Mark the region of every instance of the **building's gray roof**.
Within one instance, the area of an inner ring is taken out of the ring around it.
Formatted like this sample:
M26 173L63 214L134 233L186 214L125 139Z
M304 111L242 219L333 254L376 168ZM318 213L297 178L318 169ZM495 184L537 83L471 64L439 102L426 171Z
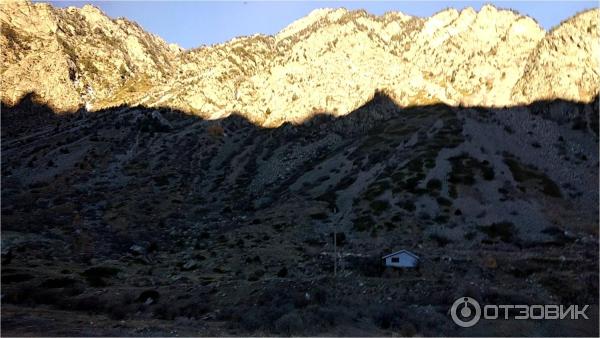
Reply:
M391 256L393 256L401 254L406 254L413 257L414 258L418 260L420 259L418 256L411 252L406 250L402 250L395 252L382 257L382 259L385 259Z

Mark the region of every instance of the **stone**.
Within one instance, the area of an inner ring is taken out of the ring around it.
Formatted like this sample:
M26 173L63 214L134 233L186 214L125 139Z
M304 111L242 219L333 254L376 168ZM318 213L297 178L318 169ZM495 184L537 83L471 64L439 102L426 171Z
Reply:
M197 268L198 264L196 260L189 260L182 266L182 270L186 271L193 270Z
M135 255L142 255L146 254L146 249L143 247L139 245L132 245L129 249L130 252Z

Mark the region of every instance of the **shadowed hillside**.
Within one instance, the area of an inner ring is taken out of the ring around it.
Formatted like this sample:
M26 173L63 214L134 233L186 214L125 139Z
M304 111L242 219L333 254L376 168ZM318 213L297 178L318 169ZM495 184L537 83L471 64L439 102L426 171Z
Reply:
M301 124L264 129L235 114L221 120L205 120L173 110L123 106L91 113L58 114L33 102L31 94L13 108L2 106L2 335L209 335L394 335L523 335L598 335L597 322L522 322L517 332L504 320L459 330L446 313L456 297L468 295L497 304L547 304L549 299L562 304L590 304L590 318L598 317L598 97L590 105L555 99L507 109L453 107L441 104L402 108L380 92L372 100L345 116L318 115ZM398 274L380 269L380 256L400 248L410 249L423 258L420 270ZM339 274L333 279L333 228L338 232Z

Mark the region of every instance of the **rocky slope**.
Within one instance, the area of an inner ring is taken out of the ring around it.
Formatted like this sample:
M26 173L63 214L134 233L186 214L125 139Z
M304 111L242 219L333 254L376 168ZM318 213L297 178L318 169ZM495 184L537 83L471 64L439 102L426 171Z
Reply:
M196 336L265 335L366 336L417 335L429 336L542 335L597 336L598 254L598 103L546 102L506 109L464 108L436 105L399 109L388 96L382 95L340 119L318 116L301 125L264 129L234 115L215 122L171 110L125 107L94 112L59 115L27 102L2 111L2 335L129 336ZM497 304L543 304L549 300L562 304L590 304L589 321L484 321L468 332L454 324L447 313L454 299L463 295ZM398 274L378 269L381 255L400 249L409 249L421 257L421 269ZM333 230L338 231L338 277L333 279ZM551 112L569 113L569 120Z
M523 75L514 87L513 92L515 100L523 102L561 97L568 100L589 101L597 94L600 81L600 20L600 9L581 13L567 20L547 34L531 54Z
M35 92L41 101L49 104L59 110L70 110L91 104L125 104L155 84L164 81L165 76L173 72L179 50L177 46L169 46L161 39L144 31L140 26L124 19L110 19L94 6L87 5L80 9L73 8L57 9L48 4L40 3L33 4L27 1L3 2L0 6L1 35L0 46L2 52L1 75L2 101L8 104L16 103L25 93ZM117 103L112 100L116 97L121 97Z
M599 91L599 63L595 56L599 49L598 9L576 15L547 34L533 19L508 10L501 10L489 5L477 12L469 8L459 12L450 8L425 19L392 12L378 17L362 11L348 11L344 9L323 9L315 11L272 36L258 35L233 39L226 43L183 52L124 19L111 20L94 7L55 9L48 5L20 2L2 6L0 19L2 23L2 100L10 104L29 91L37 92L42 101L62 110L89 103L88 108L93 109L124 104L169 107L209 118L223 117L235 112L260 125L277 126L286 121L301 122L317 113L344 115L370 100L376 91L385 91L400 106L421 105L436 102L467 106L502 106L527 103L543 98L560 98L589 102Z
M424 20L392 12L378 18L359 11L319 9L273 36L241 37L223 44L187 51L172 47L123 19L110 20L93 7L63 10L42 4L2 4L2 111L1 117L2 336L232 336L237 335L394 336L514 336L519 335L598 336L598 321L483 321L468 330L454 324L447 312L457 297L469 296L488 304L591 304L587 316L598 319L598 118L597 10L579 14L546 35L532 19L488 6L479 12L446 10ZM419 270L392 271L381 268L381 255L407 248L421 257ZM85 106L96 111L57 115L57 110ZM534 101L509 107L465 106L513 104ZM334 251L339 268L333 277ZM572 99L537 100L558 96Z

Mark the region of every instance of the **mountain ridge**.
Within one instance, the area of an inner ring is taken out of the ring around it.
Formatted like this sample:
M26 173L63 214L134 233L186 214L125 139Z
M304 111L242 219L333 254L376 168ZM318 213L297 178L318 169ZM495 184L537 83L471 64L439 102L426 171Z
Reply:
M90 110L126 104L177 109L212 119L238 112L261 126L277 126L285 122L300 123L316 113L327 112L337 116L346 114L371 99L377 91L387 92L400 106L420 105L436 102L457 106L506 106L529 103L541 99L561 98L589 102L599 91L598 60L592 56L598 49L598 9L592 9L576 15L546 33L533 18L486 4L478 13L470 7L460 11L450 8L426 18L414 17L395 11L377 17L364 11L349 11L345 9L319 9L292 23L274 35L256 35L234 38L225 43L186 50L168 44L159 37L142 30L140 26L125 19L110 19L96 7L56 9L47 4L20 2L1 9L2 30L13 33L1 40L0 46L13 48L3 53L2 76L2 101L10 105L27 92L35 91L42 101L62 111L85 107ZM41 54L58 67L35 68L30 59L39 60ZM32 68L41 73L50 85L41 84L27 75ZM55 27L57 46L53 49L52 34L35 31L40 27ZM573 80L546 81L564 73ZM538 61L537 54L552 61L551 66ZM577 43L563 39L569 34ZM46 46L36 43L44 40L49 41ZM40 34L31 36L31 29Z
M184 51L122 19L108 19L96 8L57 10L48 5L23 3L1 8L0 64L2 101L0 119L2 251L2 336L195 336L437 336L598 335L597 321L525 321L516 326L506 321L484 321L467 332L453 321L449 309L464 296L500 304L598 304L598 179L599 95L587 103L580 102L598 89L596 11L582 13L548 34L532 19L488 6L481 11L449 9L426 19L389 14L377 18L363 11L323 10L274 36L255 35L233 39L227 43ZM418 269L385 269L380 258L404 248L421 257ZM540 96L563 96L575 99L536 100Z

